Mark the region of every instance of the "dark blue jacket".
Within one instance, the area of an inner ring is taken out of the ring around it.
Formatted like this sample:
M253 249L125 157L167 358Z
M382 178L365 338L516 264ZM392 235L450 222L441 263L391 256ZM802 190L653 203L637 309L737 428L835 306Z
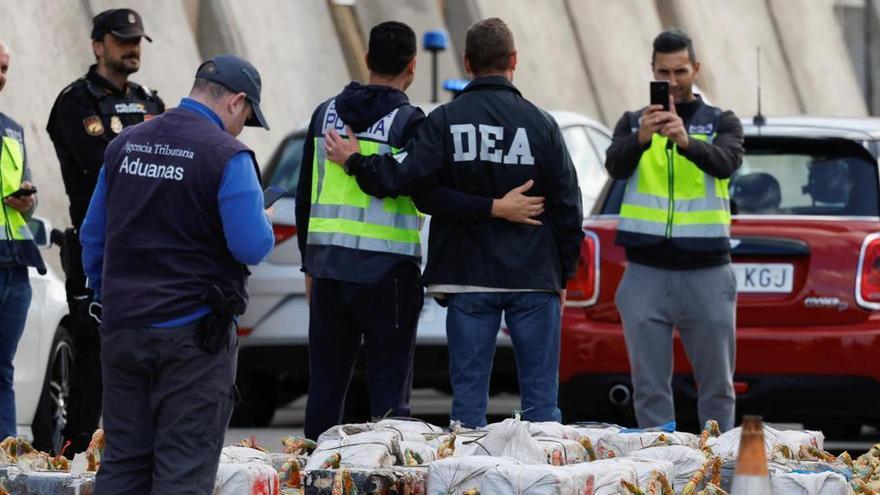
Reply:
M464 219L440 216L432 218L427 263L424 274L425 284L463 285L507 289L559 290L574 274L584 233L581 196L575 170L564 144L560 129L552 117L531 103L503 76L489 76L473 80L455 100L434 110L405 147L406 157L399 161L389 156L352 156L345 165L364 191L377 197L417 194L440 185L478 196L499 197L530 179L536 182L528 194L546 197L546 208L539 227L497 219Z

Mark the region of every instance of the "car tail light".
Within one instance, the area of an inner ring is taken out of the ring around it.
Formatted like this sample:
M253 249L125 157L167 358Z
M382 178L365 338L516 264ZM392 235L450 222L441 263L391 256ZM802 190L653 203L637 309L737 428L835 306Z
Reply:
M296 235L297 230L295 225L291 225L273 224L273 232L275 239L275 245L279 245L286 240Z
M582 243L575 277L568 282L566 305L580 307L591 306L597 301L599 289L599 238L593 231L585 231L585 236Z
M237 330L237 335L240 336L246 336L250 335L253 331L253 328L247 327L238 327Z
M867 236L863 242L861 249L856 280L856 299L859 306L868 309L876 310L880 309L880 233L875 233Z

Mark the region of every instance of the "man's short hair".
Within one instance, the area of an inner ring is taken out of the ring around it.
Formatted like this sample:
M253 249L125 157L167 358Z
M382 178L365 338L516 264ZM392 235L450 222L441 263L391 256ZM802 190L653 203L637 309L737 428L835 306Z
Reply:
M416 37L413 29L403 23L395 21L387 21L374 26L370 31L367 61L370 70L379 74L387 76L395 76L401 73L416 56Z
M674 29L670 29L662 32L654 39L653 43L652 64L653 64L657 53L675 53L686 49L691 63L696 62L695 52L693 47L693 43L691 39L687 34L680 30Z
M192 94L198 93L209 96L216 101L221 99L227 95L233 93L233 92L221 84L203 78L197 77L194 81L191 91ZM214 62L207 62L205 65L206 67Z
M477 22L468 29L466 37L465 55L469 62L472 72L477 75L492 71L504 71L509 68L510 56L515 50L513 34L505 22L498 18L489 18Z

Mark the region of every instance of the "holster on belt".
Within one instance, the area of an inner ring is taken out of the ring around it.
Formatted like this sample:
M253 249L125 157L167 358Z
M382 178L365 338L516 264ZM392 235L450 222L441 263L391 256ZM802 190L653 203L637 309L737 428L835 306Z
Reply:
M206 300L212 311L201 320L198 330L199 346L206 351L212 353L217 353L227 345L230 328L233 324L235 316L243 313L247 304L237 295L226 296L217 286L212 286L206 294Z

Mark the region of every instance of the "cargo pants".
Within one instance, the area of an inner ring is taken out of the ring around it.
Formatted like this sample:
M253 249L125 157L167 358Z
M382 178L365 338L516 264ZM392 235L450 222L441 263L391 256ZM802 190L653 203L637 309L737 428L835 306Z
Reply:
M197 346L198 322L175 328L101 328L103 387L103 419L106 447L96 482L95 495L190 494L208 495L213 493L220 453L236 397L234 386L238 346L235 326L231 324L228 345L216 353L209 353Z
M673 328L677 328L687 356L693 368L698 390L698 411L701 424L710 419L716 419L723 432L734 427L735 395L733 385L735 358L735 329L736 279L730 265L690 270L668 270L629 262L617 291L615 300L623 322L624 333L632 377L636 418L640 427L655 427L675 420L672 388L673 362Z

